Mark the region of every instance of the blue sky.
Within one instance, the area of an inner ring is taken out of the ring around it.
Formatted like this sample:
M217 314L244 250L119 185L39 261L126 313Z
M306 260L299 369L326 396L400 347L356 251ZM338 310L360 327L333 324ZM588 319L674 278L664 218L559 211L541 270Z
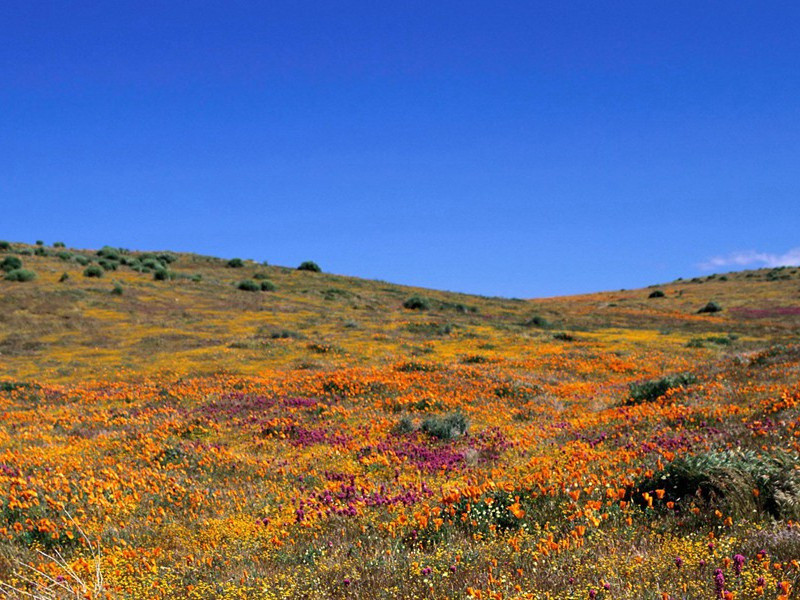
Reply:
M493 295L533 297L635 287L700 273L800 261L800 5L793 2L682 1L546 2L409 1L405 2L85 1L5 1L0 11L0 239L57 241L78 247L120 246L135 249L173 249L292 265L314 259L327 271L423 286Z

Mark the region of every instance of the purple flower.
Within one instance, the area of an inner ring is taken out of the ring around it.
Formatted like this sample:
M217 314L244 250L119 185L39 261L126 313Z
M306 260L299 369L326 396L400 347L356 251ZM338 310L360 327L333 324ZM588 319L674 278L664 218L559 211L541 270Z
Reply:
M594 600L595 599L597 595L597 591L593 589L590 589L588 596L590 600Z
M682 564L683 566L684 561L682 557L678 556L679 557L676 557L674 561L677 568L681 568Z
M722 598L725 586L725 579L723 574L722 569L718 568L714 571L714 578L715 588L717 592L718 597Z
M741 575L742 568L746 561L746 557L740 554L736 554L733 558L735 575L736 574L737 576Z

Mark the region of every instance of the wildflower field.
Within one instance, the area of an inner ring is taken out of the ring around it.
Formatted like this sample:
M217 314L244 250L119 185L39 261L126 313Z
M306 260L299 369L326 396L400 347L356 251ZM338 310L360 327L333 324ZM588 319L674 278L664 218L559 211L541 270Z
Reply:
M25 269L36 275L0 279L0 593L12 598L318 598L789 599L800 595L800 269L759 270L669 283L652 288L537 300L491 298L425 290L298 269L177 253L134 253L108 247L98 252L8 243L0 258L14 257L8 273Z

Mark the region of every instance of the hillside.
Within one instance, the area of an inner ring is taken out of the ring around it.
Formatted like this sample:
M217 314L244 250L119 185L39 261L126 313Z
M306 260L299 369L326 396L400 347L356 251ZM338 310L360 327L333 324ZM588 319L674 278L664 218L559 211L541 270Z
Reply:
M555 331L572 331L585 344L612 339L636 346L649 335L657 347L683 346L697 336L732 333L741 336L737 346L794 338L800 328L800 269L751 271L671 283L643 290L631 290L527 301L441 292L243 261L243 267L229 268L225 259L178 253L123 253L110 262L93 251L40 247L48 256L36 256L37 246L14 244L25 267L37 273L34 282L0 281L0 352L6 377L59 379L168 371L179 374L216 372L256 373L263 367L310 368L379 364L420 356L438 360L456 360L472 354L519 359L546 346L565 346L551 338ZM252 292L236 289L237 282L260 277L275 283L273 292ZM100 270L102 277L85 277L79 259L110 264L115 270ZM415 294L431 300L429 310L409 310L402 303ZM709 301L718 302L725 310L712 314L696 313ZM154 281L154 271L164 268L172 279ZM664 290L665 298L647 298L654 289ZM158 254L173 262L158 262ZM120 296L111 292L119 283Z
M800 269L743 271L631 290L532 300L492 298L421 289L312 271L172 252L95 251L13 244L0 251L0 262L36 272L30 281L0 280L0 589L11 597L66 598L73 592L98 598L408 598L789 599L800 583ZM722 310L698 312L712 302Z

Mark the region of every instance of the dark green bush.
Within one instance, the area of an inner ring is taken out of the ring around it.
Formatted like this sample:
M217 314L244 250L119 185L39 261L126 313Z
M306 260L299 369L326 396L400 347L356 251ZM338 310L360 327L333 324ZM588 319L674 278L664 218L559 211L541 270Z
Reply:
M661 298L665 297L665 293L661 290L653 290L648 296L648 298Z
M713 301L710 301L703 307L697 311L699 314L706 313L714 313L719 312L723 310L721 306L717 303Z
M36 278L36 275L33 271L25 269L15 269L6 273L5 279L9 281L21 282L25 282L30 281Z
M256 282L251 279L246 279L237 283L236 287L240 290L253 292L261 290L261 286Z
M66 247L64 242L58 241L57 241L53 243L53 247L56 248L64 248Z
M260 285L261 291L268 291L266 292L274 291L277 289L276 285L272 282L268 280L261 280Z
M297 268L297 270L304 271L317 272L321 272L321 269L318 264L312 261L303 261Z
M36 240L35 245L38 246L42 246L44 245L44 241L42 240Z
M425 419L421 425L421 430L431 436L443 440L449 440L462 435L466 434L469 424L467 417L460 413L452 413L444 416L431 416Z
M116 282L113 287L111 293L113 295L121 296L124 292L124 290L122 286L119 282Z
M37 246L34 250L34 255L39 256L46 256L49 254L48 253L47 249L42 246Z
M69 274L65 272L63 272L61 276L59 278L59 283L62 283L68 280L69 278Z
M244 263L242 259L238 258L233 258L229 260L228 260L226 264L227 268L240 268L244 267Z
M25 256L29 256L33 255L33 251L31 249L27 248L23 248L18 251L18 255Z
M529 326L533 326L543 328L547 328L551 326L551 324L546 318L536 315L524 322L524 325Z
M141 263L144 268L154 270L165 270L165 265L160 262L157 258L153 257L148 257L143 259L142 259Z
M166 281L174 279L174 274L170 271L162 267L155 270L153 275L154 275L153 279L157 281Z
M0 251L7 251L11 249L11 246L9 242L5 241L0 241Z
M64 261L68 261L72 259L73 256L71 252L66 251L61 251L56 254L58 258Z
M75 255L74 258L75 262L82 266L84 266L88 265L91 261L88 257L81 255Z
M661 397L670 390L693 384L697 381L695 376L691 374L676 374L657 379L647 381L638 383L631 383L629 386L630 394L627 404L636 404L654 401Z
M90 277L99 278L103 276L104 271L100 266L96 265L89 265L83 272L84 277Z
M569 342L577 340L573 335L565 332L558 332L553 334L553 338L560 341L565 341Z
M21 259L15 256L6 256L0 263L0 269L6 272L8 272L22 268L23 263Z
M404 308L412 310L429 310L431 307L431 303L427 298L417 295L413 295L406 300L403 304Z

